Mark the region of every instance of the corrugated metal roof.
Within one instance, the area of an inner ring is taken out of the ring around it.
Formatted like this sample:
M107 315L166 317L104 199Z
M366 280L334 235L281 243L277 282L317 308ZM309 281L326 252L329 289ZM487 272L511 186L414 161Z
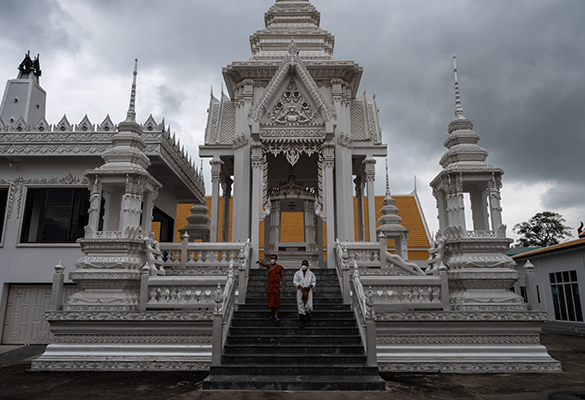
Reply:
M572 247L583 245L585 244L585 238L582 238L552 246L524 253L519 254L511 257L515 260L522 259L531 256L544 254Z

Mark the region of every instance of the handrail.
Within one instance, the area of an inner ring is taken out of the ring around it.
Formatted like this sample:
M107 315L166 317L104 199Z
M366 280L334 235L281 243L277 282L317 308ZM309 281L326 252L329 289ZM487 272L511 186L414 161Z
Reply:
M212 365L221 365L221 357L227 338L227 336L235 308L236 302L236 287L233 268L231 267L226 284L222 291L220 283L215 292L215 300L212 345Z
M358 269L354 266L353 278L350 282L350 286L352 290L352 300L354 312L358 322L358 326L362 340L366 349L367 361L368 366L377 366L376 331L376 325L374 320L373 293L370 287L366 295L361 282Z
M217 243L203 242L189 242L189 237L186 232L182 237L182 242L178 243L161 243L160 246L163 262L163 266L168 274L187 274L188 271L197 270L197 273L206 270L214 268L223 270L228 268L231 263L237 264L242 243L234 242L221 242Z
M345 304L349 304L351 302L350 285L349 286L350 278L349 257L346 246L341 244L338 239L336 239L335 252L336 264L335 262L338 277L343 296L343 300Z
M239 266L238 270L239 274L238 285L238 304L245 304L245 300L250 272L251 264L251 250L250 239L246 239L248 240L240 247L238 255Z
M425 272L415 263L404 260L403 258L395 254L390 253L386 251L386 266L389 262L401 268L406 272L413 272L417 275L425 276Z

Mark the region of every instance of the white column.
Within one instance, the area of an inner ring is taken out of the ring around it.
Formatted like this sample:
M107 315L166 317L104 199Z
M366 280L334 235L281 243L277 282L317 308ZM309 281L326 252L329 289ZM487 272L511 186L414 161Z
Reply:
M259 247L260 215L262 203L262 177L263 171L262 167L263 149L261 143L252 143L251 148L252 185L251 200L252 202L251 207L251 233L250 237L252 252L251 262L254 263L258 260L259 254Z
M433 187L433 195L436 200L436 204L438 215L439 231L443 232L448 225L448 218L446 213L445 196L444 192L440 191Z
M233 212L232 225L232 242L245 242L250 236L249 223L250 225L250 151L247 138L238 143L239 147L234 150L234 184L233 199L234 205L237 205L237 212Z
M98 231L99 227L99 221L101 206L101 197L102 199L101 184L97 176L93 177L90 177L91 183L89 184L90 198L90 203L88 219L88 226L90 230L92 237Z
M364 161L366 175L367 187L367 195L368 217L368 222L369 242L377 242L376 231L376 221L375 198L374 184L375 180L375 168L376 160L373 158L366 158Z
M269 239L268 246L264 246L268 249L269 253L275 253L278 249L278 243L280 240L280 227L281 223L280 218L281 218L280 209L280 200L271 200L271 212L269 216L270 221L269 232Z
M305 236L304 240L307 245L307 251L314 252L315 250L315 224L314 205L314 201L306 200L304 202L304 220Z
M335 152L335 193L337 233L337 237L342 241L355 241L354 221L354 217L347 218L354 215L352 177L352 153L350 148L346 147L350 145L349 144L339 140Z
M492 179L489 183L489 198L490 208L491 214L492 230L497 233L500 227L503 223L502 218L502 213L500 189L502 187L501 180L501 176L492 175Z
M325 186L325 205L326 224L327 246L327 268L335 268L335 237L336 233L335 220L335 209L334 186L334 176L333 172L335 163L335 145L332 143L325 143L323 146L323 159Z
M219 215L219 193L221 177L221 166L223 163L219 157L214 157L210 162L211 167L212 189L211 215L210 238L210 242L217 242L218 233Z
M460 173L456 179L455 186L457 194L454 197L454 206L456 217L457 225L462 226L463 234L466 235L466 228L465 207L464 194L463 183L463 179Z

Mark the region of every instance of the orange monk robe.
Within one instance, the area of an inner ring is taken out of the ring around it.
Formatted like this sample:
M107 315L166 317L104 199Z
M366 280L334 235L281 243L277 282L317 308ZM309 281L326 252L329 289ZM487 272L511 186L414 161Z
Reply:
M276 265L273 269L268 270L266 294L267 294L267 308L278 308L281 306L280 299L280 287L281 277L283 273L284 267L280 265Z

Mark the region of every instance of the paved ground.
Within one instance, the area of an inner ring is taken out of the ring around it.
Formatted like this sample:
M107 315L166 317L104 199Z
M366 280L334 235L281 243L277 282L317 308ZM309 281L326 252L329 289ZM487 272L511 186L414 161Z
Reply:
M201 383L206 373L172 372L128 372L124 373L72 372L34 372L30 370L30 360L43 350L43 346L0 346L0 400L55 400L72 399L95 400L149 399L164 400L223 400L227 399L244 400L260 399L267 400L383 400L469 399L492 400L572 400L585 399L585 338L544 333L542 340L552 356L562 363L563 373L549 374L505 374L483 375L415 374L383 374L388 386L385 392L202 392Z

